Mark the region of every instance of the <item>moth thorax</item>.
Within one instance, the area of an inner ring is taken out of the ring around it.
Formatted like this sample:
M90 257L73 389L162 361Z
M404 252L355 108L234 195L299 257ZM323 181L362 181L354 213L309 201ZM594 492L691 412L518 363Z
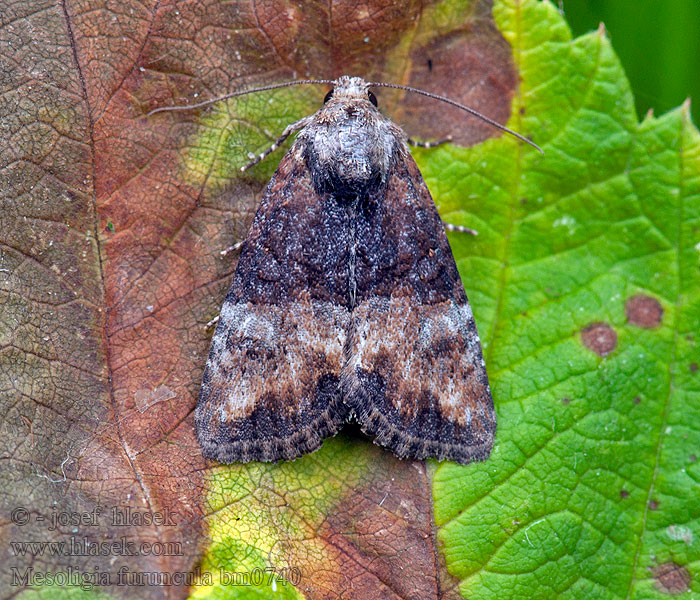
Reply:
M327 192L343 195L361 194L371 187L379 185L385 181L396 152L396 145L401 143L401 132L389 121L376 111L366 108L363 103L346 101L335 105L332 111L327 111L326 119L305 129L303 133L307 143L306 150L307 161L315 182L322 192Z

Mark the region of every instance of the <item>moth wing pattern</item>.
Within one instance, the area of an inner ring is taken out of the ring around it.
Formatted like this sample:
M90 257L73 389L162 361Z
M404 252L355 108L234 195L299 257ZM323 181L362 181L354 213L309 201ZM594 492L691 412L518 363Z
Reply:
M370 85L359 77L338 77L319 112L305 119L291 150L285 155L266 190L244 247L213 338L195 414L196 431L204 456L224 463L293 459L316 449L351 417L358 421L363 431L401 458L451 460L464 463L487 458L493 445L496 419L476 325L439 214L406 144L405 133L376 109L376 100L368 90Z
M213 338L195 414L196 431L204 456L223 463L291 459L317 449L324 438L335 433L347 419L349 410L342 400L339 381L350 318L348 295L348 255L349 249L348 214L330 199L319 196L315 191L309 169L293 148L282 160L265 192L242 250L232 285L225 300Z
M343 374L344 394L364 432L375 437L376 443L390 449L400 458L423 459L429 457L466 463L487 458L493 445L496 419L476 325L438 212L416 164L404 146L388 175L386 182L358 207L353 227L357 235L356 278L356 303L352 312L352 327L346 350L346 363Z

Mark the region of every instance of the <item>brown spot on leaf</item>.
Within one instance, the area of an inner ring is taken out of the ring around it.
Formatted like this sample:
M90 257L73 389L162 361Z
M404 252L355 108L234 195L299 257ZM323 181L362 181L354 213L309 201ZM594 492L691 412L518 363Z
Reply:
M671 561L654 567L652 571L657 589L662 592L673 595L680 594L689 590L691 578L688 569Z
M689 367L689 370L693 373L697 372L698 370L698 364L696 363L691 363Z
M649 502L649 506L648 504L650 510L656 510L659 508L659 504L658 500L654 499L653 499Z
M629 495L630 495L628 491L624 489L623 489L621 490L620 491L620 497L624 499L629 497Z
M661 322L663 314L663 309L660 303L654 298L643 294L639 294L632 297L626 302L625 309L626 316L629 323L636 326L647 329L658 327Z
M571 401L570 400L568 397L565 397L561 400L564 405L569 405Z
M634 404L639 405L641 401L641 398L638 396L636 396L633 400Z
M617 344L617 335L614 329L605 323L597 322L599 323L593 323L583 329L581 334L583 345L600 356L606 356L614 350Z
M410 69L402 83L445 96L473 108L502 123L508 122L511 112L511 99L518 82L517 71L513 63L512 50L496 26L491 13L491 3L486 0L476 0L469 3L461 3L465 7L459 27L447 27L425 17L420 21L411 21L405 26L416 28L407 62ZM470 145L500 134L487 124L469 117L464 111L416 94L395 93L383 90L381 95L388 98L387 106L394 104L389 98L401 96L401 104L397 111L389 110L391 118L406 128L410 135L426 139L436 139L452 135L455 144ZM386 70L397 57L387 53L387 65L373 68L375 80L396 81L396 76ZM377 65L378 52L367 53L367 49L363 48L369 65ZM401 12L406 13L406 3L399 3ZM349 56L344 47L343 54Z

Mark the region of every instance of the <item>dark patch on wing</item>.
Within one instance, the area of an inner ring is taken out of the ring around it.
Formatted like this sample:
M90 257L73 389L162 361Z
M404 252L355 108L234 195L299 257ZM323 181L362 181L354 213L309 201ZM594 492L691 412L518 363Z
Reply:
M454 460L463 463L485 459L490 453L496 426L495 415L476 326L438 213L413 159L407 155L404 160L397 161L385 187L358 206L354 227L357 233L356 278L356 302L352 314L353 326L347 344L342 384L345 396L364 432L375 436L375 442L390 449L401 458L423 459L429 457Z
M349 254L348 211L333 198L316 194L308 168L290 152L282 160L265 193L252 225L214 335L195 414L195 425L204 456L224 463L292 459L319 448L323 438L335 433L347 419L349 409L342 401L339 385L345 340L350 324L349 295Z
M314 300L321 300L348 307L349 218L345 207L330 195L317 195L308 166L296 159L291 151L284 156L265 193L242 250L232 286L226 300L231 303L245 301L260 304L285 304L300 296Z
M378 188L359 203L354 226L358 242L356 262L357 303L373 296L411 296L417 304L433 304L452 299L460 303L466 303L466 297L440 217L414 160L408 153L396 161L385 186Z
M290 460L318 449L324 438L335 434L347 417L348 409L344 404L340 395L338 376L328 373L317 378L311 401L303 402L295 395L286 395L283 388L277 393L266 393L257 400L252 411L244 416L227 421L198 417L198 435L204 456L223 463L240 462Z

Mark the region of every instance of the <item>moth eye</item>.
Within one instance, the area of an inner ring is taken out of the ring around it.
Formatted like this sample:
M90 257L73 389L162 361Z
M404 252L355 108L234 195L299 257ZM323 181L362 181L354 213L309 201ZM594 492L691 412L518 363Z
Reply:
M372 91L368 91L368 96L370 101L375 107L378 105L376 96L374 95Z
M333 89L326 94L326 95L323 102L324 104L326 103L332 98L333 94Z

